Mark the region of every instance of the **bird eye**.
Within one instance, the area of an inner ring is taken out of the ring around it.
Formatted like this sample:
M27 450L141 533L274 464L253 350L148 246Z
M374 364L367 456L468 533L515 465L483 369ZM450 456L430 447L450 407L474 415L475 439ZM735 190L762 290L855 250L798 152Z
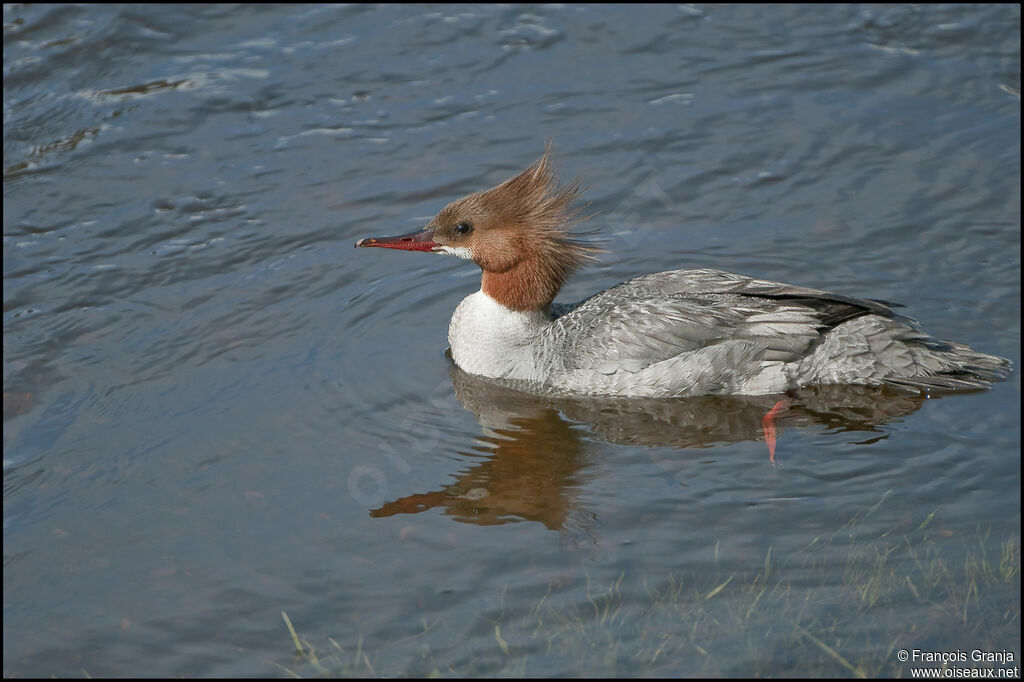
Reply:
M463 235L467 234L471 232L473 228L469 223L465 222L460 222L455 228L455 230L458 234Z

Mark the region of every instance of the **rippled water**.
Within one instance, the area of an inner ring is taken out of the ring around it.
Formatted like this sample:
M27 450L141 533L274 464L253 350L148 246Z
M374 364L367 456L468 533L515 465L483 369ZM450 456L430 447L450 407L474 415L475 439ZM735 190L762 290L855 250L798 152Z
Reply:
M335 674L661 675L910 674L897 649L1020 651L1020 373L986 392L930 400L886 391L839 389L810 393L783 418L773 466L760 421L773 399L609 402L539 399L500 389L457 371L444 356L449 313L477 284L478 270L453 258L351 249L357 237L411 231L454 197L497 183L533 161L552 137L562 177L580 176L609 254L571 281L560 300L572 301L640 273L702 265L902 304L932 334L1020 361L1020 6L294 7L8 6L4 14L4 676L95 675L315 675L319 668L295 649L281 612Z

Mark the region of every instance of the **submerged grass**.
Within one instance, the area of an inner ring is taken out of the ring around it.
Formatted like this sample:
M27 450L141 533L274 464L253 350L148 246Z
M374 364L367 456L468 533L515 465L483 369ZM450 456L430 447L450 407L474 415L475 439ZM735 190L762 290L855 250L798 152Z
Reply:
M960 538L930 531L932 514L910 533L887 531L869 538L860 533L861 525L886 499L831 534L818 537L782 560L769 548L755 572L669 573L652 585L643 577L626 593L627 574L596 590L587 576L584 600L569 604L553 597L551 586L537 602L507 615L502 593L497 615L480 614L478 628L464 622L422 622L422 632L364 652L362 636L347 650L332 639L320 651L296 635L286 614L282 613L295 649L290 665L273 664L290 676L577 676L641 676L664 675L910 677L911 664L898 661L898 649L1013 651L1014 665L1020 666L1020 539L1014 537L998 543L998 556L989 556L995 544L983 528Z

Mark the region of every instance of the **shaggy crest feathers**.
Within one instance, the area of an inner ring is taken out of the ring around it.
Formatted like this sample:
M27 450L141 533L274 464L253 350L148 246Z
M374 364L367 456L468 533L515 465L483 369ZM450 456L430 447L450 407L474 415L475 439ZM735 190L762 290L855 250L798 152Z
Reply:
M527 256L509 268L491 267L485 262L480 263L484 273L483 290L509 307L518 310L540 309L550 303L571 273L603 249L570 238L566 231L583 220L579 216L580 209L571 205L582 192L577 179L561 186L550 164L551 146L549 142L544 154L527 169L493 188L475 194L455 203L471 202L482 211L501 216L503 222L515 235L507 246Z

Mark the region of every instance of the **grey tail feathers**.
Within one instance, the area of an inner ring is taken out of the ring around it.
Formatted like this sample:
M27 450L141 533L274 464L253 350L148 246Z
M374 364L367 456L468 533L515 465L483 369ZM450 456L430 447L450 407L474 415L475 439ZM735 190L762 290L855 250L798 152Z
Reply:
M885 383L900 387L928 391L949 391L982 390L988 388L992 382L1004 380L1012 372L1012 362L1006 358L978 352L963 344L925 337L914 339L918 343L927 347L935 359L939 360L942 367L936 372L914 376L890 377L885 379Z

